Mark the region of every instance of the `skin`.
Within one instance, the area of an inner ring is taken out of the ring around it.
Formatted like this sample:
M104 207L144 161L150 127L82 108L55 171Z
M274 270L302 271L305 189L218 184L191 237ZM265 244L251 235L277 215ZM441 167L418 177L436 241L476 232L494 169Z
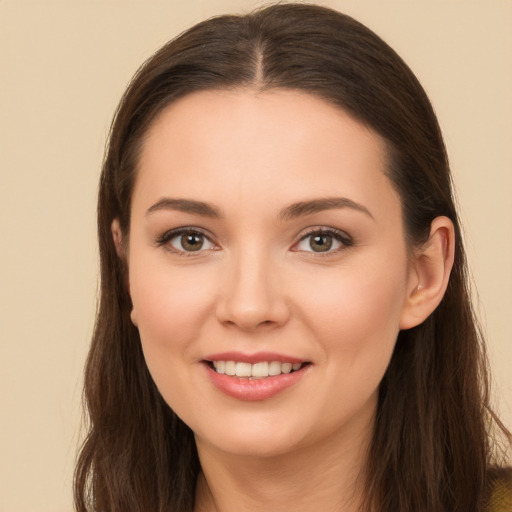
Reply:
M398 331L419 324L436 307L444 292L453 258L453 229L449 220L441 217L433 222L431 238L424 248L412 250L406 245L399 197L386 175L386 149L383 139L338 108L302 92L237 90L194 93L168 106L152 124L142 149L132 203L131 224L126 253L117 221L112 224L119 255L128 259L130 293L133 301L132 321L138 327L148 368L165 400L194 432L203 470L197 485L196 511L288 510L292 502L295 510L355 511L361 496L360 475L373 426L379 385L391 357ZM310 362L300 381L267 400L245 401L225 395L211 383L203 361L207 354L235 351L251 354L261 351L276 352ZM313 212L290 212L290 204L335 197L349 199L352 203ZM186 226L204 234L201 251L185 251L180 234L162 239L163 235ZM333 244L330 250L320 253L309 232L327 228L340 231L344 241L328 238ZM163 198L194 200L212 205L217 218L197 209L186 211Z

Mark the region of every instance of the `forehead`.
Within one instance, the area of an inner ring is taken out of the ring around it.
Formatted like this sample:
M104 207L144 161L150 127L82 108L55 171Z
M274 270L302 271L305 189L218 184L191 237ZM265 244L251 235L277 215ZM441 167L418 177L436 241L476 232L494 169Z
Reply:
M191 94L171 104L159 114L149 129L141 152L135 194L156 198L167 195L210 200L213 193L222 204L236 197L246 198L248 208L256 196L266 198L268 208L275 199L283 203L323 196L344 195L358 202L367 201L374 202L388 194L390 200L398 200L385 173L387 154L385 142L380 136L335 105L307 93L285 90L273 90L261 93L243 89L232 91L207 91Z

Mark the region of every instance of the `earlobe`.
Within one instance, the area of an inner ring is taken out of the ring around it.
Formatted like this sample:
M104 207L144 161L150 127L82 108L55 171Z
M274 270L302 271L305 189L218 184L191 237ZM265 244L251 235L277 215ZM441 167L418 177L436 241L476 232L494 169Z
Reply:
M402 313L400 324L400 329L408 329L416 326L423 322L437 307L441 301L447 288L454 259L455 233L452 221L446 217L438 217L432 222L429 238L425 245L417 250L414 256L406 299Z
M132 305L132 309L130 313L130 317L131 321L135 327L138 327L138 323L137 316L135 310Z

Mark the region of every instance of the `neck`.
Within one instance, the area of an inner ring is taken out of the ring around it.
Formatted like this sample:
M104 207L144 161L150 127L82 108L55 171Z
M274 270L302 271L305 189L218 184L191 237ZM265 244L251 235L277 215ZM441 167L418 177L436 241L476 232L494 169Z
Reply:
M307 446L286 454L262 457L256 456L240 456L222 452L196 438L202 470L197 483L195 512L253 512L270 509L274 512L289 512L291 505L296 512L309 512L319 510L323 512L355 512L360 510L364 481L364 464L371 432L369 428L366 432L360 431L351 436L337 436L327 440L321 445Z

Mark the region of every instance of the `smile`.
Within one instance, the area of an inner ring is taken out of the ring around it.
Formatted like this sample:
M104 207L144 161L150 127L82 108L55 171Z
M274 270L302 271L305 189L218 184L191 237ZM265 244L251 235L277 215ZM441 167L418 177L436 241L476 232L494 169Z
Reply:
M254 354L246 354L238 352L225 352L211 355L202 360L202 365L207 371L207 376L214 387L229 397L246 401L256 401L267 400L296 385L309 373L313 364L309 361L302 360L292 356L270 352L261 352Z
M265 361L252 364L247 362L238 362L231 360L221 360L217 361L211 361L211 365L215 370L219 374L244 378L255 379L259 379L277 376L283 374L288 374L301 369L304 363L297 363L274 361Z

